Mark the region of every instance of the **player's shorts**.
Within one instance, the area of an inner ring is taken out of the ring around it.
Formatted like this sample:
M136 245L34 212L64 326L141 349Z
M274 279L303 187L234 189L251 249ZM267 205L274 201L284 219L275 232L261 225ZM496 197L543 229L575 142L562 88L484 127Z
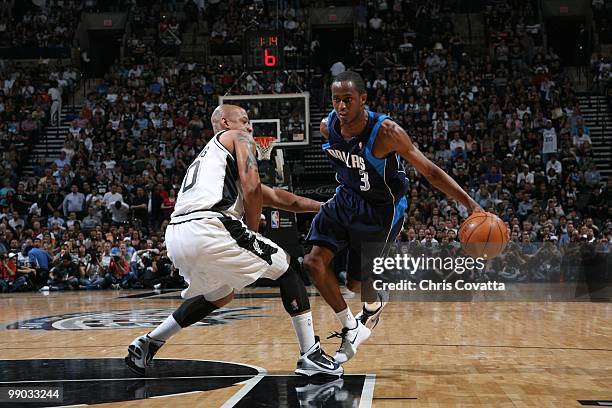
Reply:
M408 205L406 198L402 197L397 203L386 206L374 206L363 200L360 196L346 188L339 188L334 197L324 204L318 214L314 217L310 230L306 239L309 244L327 247L336 253L348 247L348 258L347 273L352 280L361 281L367 280L372 274L372 259L381 256L386 256L390 245L395 239L403 227L404 214Z
M208 301L214 301L228 295L234 290L239 290L261 278L277 279L289 269L289 256L277 244L257 233L251 232L242 221L214 213L207 213L208 217L192 219L187 221L173 220L167 227L165 238L169 257L189 285L182 293L182 297L187 299L202 294Z

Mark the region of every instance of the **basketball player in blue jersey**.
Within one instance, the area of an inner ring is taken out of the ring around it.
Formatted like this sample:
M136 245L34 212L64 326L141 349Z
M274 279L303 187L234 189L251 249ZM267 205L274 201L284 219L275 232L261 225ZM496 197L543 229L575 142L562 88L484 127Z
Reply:
M333 198L323 205L313 220L307 241L314 246L304 260L304 264L321 295L333 309L343 327L341 332L335 334L343 340L334 357L337 362L344 363L353 357L359 345L369 337L388 299L388 294L383 292L376 293L367 282L371 282L372 258L385 255L389 243L393 242L403 226L404 213L408 207L407 199L408 183L400 158L406 160L435 187L461 203L471 212L482 210L476 202L447 174L424 156L413 143L405 131L386 115L371 112L365 109L367 95L363 79L356 72L346 71L335 77L331 85L332 99L334 110L321 122L320 131L327 140L323 147L336 172L339 185ZM366 300L360 313L354 317L341 294L336 277L329 267L335 253L348 247L348 288L354 292L363 289L362 298Z

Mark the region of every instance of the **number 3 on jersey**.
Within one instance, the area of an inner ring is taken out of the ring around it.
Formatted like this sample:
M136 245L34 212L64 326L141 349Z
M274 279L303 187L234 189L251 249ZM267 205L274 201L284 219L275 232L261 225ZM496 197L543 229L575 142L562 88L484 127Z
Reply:
M368 172L363 170L359 170L359 173L361 177L361 182L360 187L361 191L367 191L371 188L370 187Z

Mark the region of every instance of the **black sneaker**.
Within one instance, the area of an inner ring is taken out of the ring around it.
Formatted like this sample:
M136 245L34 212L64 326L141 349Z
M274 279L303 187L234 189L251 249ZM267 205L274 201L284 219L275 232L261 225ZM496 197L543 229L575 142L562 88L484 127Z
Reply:
M125 357L124 361L131 370L140 375L145 375L145 367L149 366L154 356L164 343L166 342L152 339L147 333L147 335L138 337L128 347L128 356Z
M344 370L333 358L328 355L321 349L319 336L315 336L315 343L309 350L302 354L298 360L295 373L299 375L310 376L321 374L339 377L343 375Z

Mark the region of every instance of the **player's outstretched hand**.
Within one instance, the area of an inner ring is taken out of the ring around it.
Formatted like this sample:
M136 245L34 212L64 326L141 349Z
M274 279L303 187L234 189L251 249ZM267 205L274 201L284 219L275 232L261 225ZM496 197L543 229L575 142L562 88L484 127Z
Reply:
M468 209L469 214L471 215L472 213L479 212L484 212L484 211L480 205L476 202L473 200L471 200L470 205Z

